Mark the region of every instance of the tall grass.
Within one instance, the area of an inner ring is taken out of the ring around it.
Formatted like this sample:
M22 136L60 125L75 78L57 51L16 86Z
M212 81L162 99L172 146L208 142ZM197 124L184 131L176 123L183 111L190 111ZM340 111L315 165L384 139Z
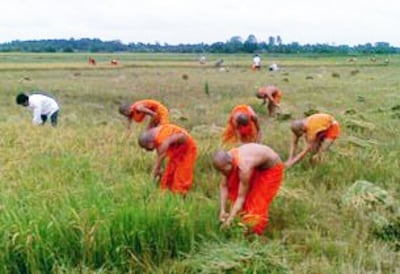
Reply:
M385 189L396 199L399 193L398 150L399 120L397 114L400 59L394 55L389 66L371 65L367 56L358 58L358 65L349 65L344 57L313 57L271 56L283 69L279 72L252 72L250 68L251 56L241 55L222 56L230 69L223 72L213 68L212 61L222 57L210 55L210 63L204 66L197 63L195 55L93 55L101 64L92 68L86 63L87 56L80 54L5 54L0 64L0 127L2 131L0 144L0 272L9 273L400 273L399 254L392 242L396 241L395 221L381 228L374 223L372 211L390 220L396 220L396 213L385 209L356 209L344 205L340 198L357 179L367 180ZM220 231L218 221L219 194L218 189L219 175L212 168L210 160L213 151L219 148L221 131L233 106L240 103L252 104L260 116L264 143L276 150L284 161L287 157L291 137L289 121L269 117L253 94L258 86L270 83L281 87L284 92L281 110L290 113L293 119L303 117L306 110L317 109L332 113L342 125L342 134L321 165L313 166L306 159L285 173L284 183L270 210L270 223L263 237L244 237L239 226L227 232ZM135 100L153 97L181 114L173 117L173 122L187 128L196 140L199 148L193 188L185 199L160 191L150 174L156 155L140 150L136 140L144 125L134 125L132 138L126 139L122 119L116 109L121 100ZM16 92L37 89L47 90L61 101L60 123L58 128L34 127L30 124L31 114L14 103ZM107 64L109 57L119 59L121 64L117 69ZM354 126L354 120L360 125L367 123L371 128ZM350 73L355 67L360 71L355 76ZM332 72L341 76L332 78Z

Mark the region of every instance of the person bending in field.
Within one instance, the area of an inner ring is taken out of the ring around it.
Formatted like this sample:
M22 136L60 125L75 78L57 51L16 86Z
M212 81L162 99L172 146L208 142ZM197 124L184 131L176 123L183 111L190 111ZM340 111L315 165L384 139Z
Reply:
M258 70L262 69L261 68L261 57L257 54L255 54L253 58L252 69L253 71Z
M152 172L155 178L161 178L160 186L162 190L167 189L174 193L178 193L184 195L189 191L192 185L195 160L197 156L197 146L195 140L191 137L187 131L180 127L172 124L164 124L150 129L142 133L139 138L139 145L143 148L149 151L156 150L158 156ZM169 160L163 173L161 167L165 158L169 158Z
M127 117L127 135L129 136L131 132L131 127L132 121L139 123L143 122L146 116L150 117L149 123L146 129L149 129L156 126L169 123L169 116L168 109L164 105L157 101L149 99L137 101L132 104L126 103L121 104L119 108L119 113Z
M290 167L302 160L310 151L313 155L311 159L313 163L321 160L322 154L324 152L333 144L340 134L340 129L339 124L332 115L321 113L317 113L306 118L293 121L291 127L294 137L291 145L289 157L285 164L286 167ZM301 152L295 155L299 139L304 134L306 144Z
M57 124L58 120L59 106L55 99L48 95L44 93L37 92L37 93L28 94L26 93L19 93L16 97L16 104L21 106L30 108L33 112L33 118L32 123L35 125L44 125L49 118L51 123L54 128Z
M227 151L221 150L215 153L213 157L213 165L216 170L222 173L222 177L220 183L220 213L219 217L222 224L222 228L226 228L230 227L234 218L239 217L240 221L247 226L249 232L253 232L260 235L263 233L268 223L269 209L270 204L276 195L282 183L284 171L284 166L278 154L267 146L255 143L248 143ZM227 209L228 200L230 205L229 209Z
M273 116L275 113L277 108L281 108L279 104L282 97L282 91L275 86L273 85L269 85L264 87L259 88L256 94L256 98L263 99L263 103L264 105L268 102L268 107L267 105L269 116Z
M242 143L257 142L261 142L261 132L259 124L257 115L251 107L247 105L237 105L232 111L229 117L227 125L223 133L223 137L222 139L224 143L236 143L240 142Z

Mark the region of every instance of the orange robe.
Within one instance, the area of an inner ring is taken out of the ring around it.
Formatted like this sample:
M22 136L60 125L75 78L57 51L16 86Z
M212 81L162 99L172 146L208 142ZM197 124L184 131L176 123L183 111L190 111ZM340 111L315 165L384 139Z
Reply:
M335 139L339 136L340 132L339 123L335 120L333 116L328 114L318 113L310 116L306 118L306 138L308 142L313 141L318 138L323 139L327 138L331 139Z
M280 188L283 178L284 164L281 162L273 167L265 170L254 170L249 183L249 187L243 207L240 213L242 221L251 228L254 233L261 235L268 224L269 210L270 204ZM239 179L239 171L238 167L239 159L239 154L237 148L232 150L233 158L233 166L231 171L227 178L228 198L232 205L237 200L240 180Z
M175 193L186 194L192 186L194 166L197 155L197 146L194 140L184 129L172 124L164 124L160 129L155 137L155 147L158 148L163 142L167 138L173 134L178 133L183 133L186 137L185 143L177 145L171 145L167 151L167 156L169 160L162 176L160 185L161 189L168 189Z
M254 114L249 106L245 105L237 105L232 111L229 118L228 123L224 131L223 136L223 143L235 143L240 142L244 143L255 142L257 141L258 131L255 122L250 118ZM241 125L238 125L239 137L236 135L236 131L235 124L234 120L238 113L246 114L249 118L249 124L245 126Z
M166 124L170 122L169 121L168 109L163 105L159 102L154 100L148 99L144 100L143 100L135 102L131 107L131 119L139 123L143 121L146 115L146 114L142 112L137 109L140 104L156 113L156 117L152 118L152 119L150 123L150 127L155 127L162 124Z

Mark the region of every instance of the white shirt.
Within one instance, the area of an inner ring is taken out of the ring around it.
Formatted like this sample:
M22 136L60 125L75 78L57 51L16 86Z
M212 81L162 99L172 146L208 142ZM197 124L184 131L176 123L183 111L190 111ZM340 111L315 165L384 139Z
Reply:
M52 98L41 94L31 94L33 95L29 95L29 103L28 107L32 109L33 113L33 119L32 121L34 125L42 124L42 120L41 115L51 116L54 113L59 110L59 106L56 101Z
M253 59L253 61L254 65L259 66L260 66L261 62L261 58L259 56L255 56Z

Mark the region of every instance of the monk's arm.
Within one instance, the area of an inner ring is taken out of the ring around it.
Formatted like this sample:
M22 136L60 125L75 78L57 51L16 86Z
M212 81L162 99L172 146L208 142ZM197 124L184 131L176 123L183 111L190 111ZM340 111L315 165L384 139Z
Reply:
M161 176L161 166L163 161L166 156L166 152L162 153L163 154L158 153L158 158L157 156L156 162L153 168L152 172L155 178L156 177Z
M251 118L253 121L255 125L257 132L257 142L261 142L262 134L259 123L257 116L253 116L255 115L251 116Z
M171 145L177 144L181 144L185 143L186 139L186 138L185 134L181 133L174 133L164 140L160 146L159 147L157 151L159 154L163 154L166 153L166 152Z
M138 111L142 112L151 116L151 117L155 117L156 116L156 112L155 112L148 108L142 105L139 105L137 108Z
M220 189L220 221L225 221L229 214L227 214L226 209L227 200L228 194L228 190L227 185L226 178L224 175L221 179L219 187Z
M163 161L167 154L167 151L170 146L174 144L183 144L186 140L186 136L182 133L175 133L170 136L163 141L161 145L157 148L157 155L158 155L155 166L154 165L153 172L154 176L156 176L160 175L160 171L161 165Z
M131 134L132 130L132 119L130 118L129 117L126 121L126 125L125 123L126 129L126 135L128 138Z
M332 139L326 139L322 141L322 143L318 148L318 149L312 157L311 160L312 163L315 163L322 160L323 155L329 148L333 143L335 141Z
M307 144L303 150L304 151L302 151L294 157L289 159L285 164L285 165L287 168L292 166L297 163L302 159L303 159L306 154L310 151L312 150L312 144L307 143Z
M267 102L267 98L265 97L263 97L263 100L262 105L265 105Z
M302 136L300 135L299 135L295 133L294 134L293 139L291 144L289 156L288 161L292 159L293 158L296 151L298 142L300 137Z
M268 92L266 94L267 99L268 97L269 102L270 102L274 105L278 107L279 107L279 105L275 100L272 95Z
M327 151L334 141L335 140L331 139L328 138L324 140L323 141L321 145L318 150L318 153Z
M240 140L240 133L237 122L236 123L236 118L234 118L233 120L232 118L232 123L234 130L235 135L238 140Z
M236 200L233 205L229 214L229 216L226 221L228 225L230 224L233 219L242 208L244 204L249 187L249 183L251 175L251 170L245 169L241 169L239 174L239 178L240 182L239 181L238 195Z

